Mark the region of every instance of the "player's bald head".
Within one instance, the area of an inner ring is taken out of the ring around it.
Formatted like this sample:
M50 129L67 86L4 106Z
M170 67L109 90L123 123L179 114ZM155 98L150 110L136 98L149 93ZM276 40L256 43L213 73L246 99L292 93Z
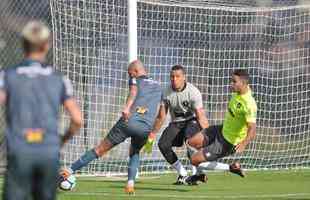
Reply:
M135 60L133 61L129 64L128 69L129 76L133 77L137 77L142 75L146 75L146 71L144 66L142 62L139 60Z
M143 63L139 60L135 60L133 61L129 64L128 69L132 68L143 69L144 69L144 67Z
M48 45L50 37L50 31L48 27L43 23L39 21L32 21L28 23L27 23L23 29L21 33L23 43L23 47L25 52L28 53L36 52L45 50L45 49Z

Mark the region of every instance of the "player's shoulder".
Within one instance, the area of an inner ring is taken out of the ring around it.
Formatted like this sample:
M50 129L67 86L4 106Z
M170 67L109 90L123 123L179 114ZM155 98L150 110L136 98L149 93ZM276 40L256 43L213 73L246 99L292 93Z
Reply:
M3 67L1 70L3 73L11 73L16 71L17 68L21 66L22 62L21 62L17 64L16 64Z
M148 76L140 76L142 77L138 77L137 79L143 81L149 82L155 84L160 84L160 82L156 80L155 80L152 78Z
M197 94L198 93L199 95L200 91L196 86L189 82L187 82L186 85L186 90L191 93Z
M244 96L243 99L245 103L245 105L249 108L253 109L257 109L257 104L252 92L253 91L249 91L248 95Z

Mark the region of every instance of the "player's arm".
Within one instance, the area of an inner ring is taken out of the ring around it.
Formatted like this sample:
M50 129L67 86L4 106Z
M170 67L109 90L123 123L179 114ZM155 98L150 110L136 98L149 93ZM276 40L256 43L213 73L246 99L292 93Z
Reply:
M124 108L122 112L122 115L125 120L128 120L130 115L131 106L132 106L134 102L138 92L138 88L136 84L136 80L134 79L130 79L129 82L129 94L128 94L126 102Z
M0 105L4 105L6 101L7 93L6 94L5 80L4 75L5 77L5 73L6 72L2 71L0 73Z
M166 103L163 102L160 106L159 111L154 123L152 131L149 133L147 141L145 145L144 146L144 151L147 153L151 153L153 145L155 142L156 135L159 131L166 117L168 108L167 107Z
M74 98L70 98L64 101L64 107L65 109L68 113L70 117L70 123L69 127L66 132L62 139L62 144L64 144L75 135L82 126L83 122L82 118L82 114L80 109Z
M64 144L75 135L82 126L83 124L83 120L82 113L74 97L73 96L73 88L69 79L65 78L63 78L64 85L63 94L63 104L65 109L68 113L70 117L70 123L69 127L62 138L62 145Z
M236 145L235 149L237 153L243 152L248 144L255 138L256 134L256 123L250 122L248 122L247 125L248 130L247 131L247 135L245 139L240 143Z
M243 152L248 144L255 138L256 134L256 116L257 110L256 105L253 105L253 107L248 109L245 115L246 120L247 124L247 135L245 139L239 144L236 145L235 149L237 153Z
M203 106L202 96L199 90L198 89L194 91L193 92L193 106L195 110L195 114L197 119L202 129L210 127L206 116L205 113Z
M199 108L201 109L196 109L195 112L197 119L197 120L199 123L201 127L201 128L205 129L203 128L208 128L209 126L209 124L207 118L205 114L205 112L203 108Z
M156 135L159 131L162 125L165 120L167 113L168 108L167 104L163 102L160 106L158 114L155 120L155 124L154 122L153 128L150 134Z

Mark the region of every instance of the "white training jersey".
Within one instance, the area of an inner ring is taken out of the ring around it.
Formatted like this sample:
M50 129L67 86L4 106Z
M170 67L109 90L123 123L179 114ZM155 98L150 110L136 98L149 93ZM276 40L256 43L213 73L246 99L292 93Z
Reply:
M185 121L191 119L195 117L195 110L198 109L203 108L202 96L200 92L195 86L190 83L187 82L185 88L181 91L174 91L169 85L166 89L164 93L163 101L166 106L167 104L171 117L171 122L180 122Z

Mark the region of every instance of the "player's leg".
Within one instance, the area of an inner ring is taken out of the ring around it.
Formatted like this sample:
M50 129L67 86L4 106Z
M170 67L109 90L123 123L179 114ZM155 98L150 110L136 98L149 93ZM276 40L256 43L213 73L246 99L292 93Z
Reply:
M193 154L197 152L198 152L198 149L202 149L204 147L208 147L204 149L210 151L211 151L215 153L215 154L219 154L222 152L218 152L221 150L221 144L218 143L217 139L217 135L222 133L221 132L221 126L210 126L210 127L198 133L192 137L187 141L187 144L193 153ZM204 163L208 169L226 169L228 165L223 163L215 162L204 162ZM192 157L193 162L195 162L195 158L192 154L193 159ZM209 160L214 159L214 158L210 157L212 158L205 158ZM197 155L196 153L197 158L202 157Z
M193 148L191 148L188 144L187 140L190 138L191 138L202 130L202 129L199 123L196 119L194 119L187 122L185 128L184 128L181 130L185 132L185 140L187 152L187 156L189 159L189 161L193 152ZM192 165L191 164L192 174L193 175L197 173L197 169L196 166Z
M200 149L207 146L212 143L213 143L215 139L215 134L213 133L217 130L215 130L215 126L210 126L210 127L201 131L200 131L189 138L188 138L186 143L191 147L195 148L196 149Z
M133 136L131 140L131 144L129 152L129 156L128 173L128 181L125 190L125 192L129 193L133 193L134 191L134 187L135 179L137 175L138 170L140 165L140 160L139 153L142 148L146 142L147 140L147 134L145 134L143 135L134 137Z
M32 186L33 200L43 200L41 199L50 200L54 200L56 197L56 184L55 179L56 181L59 165L59 158L58 153L53 154L55 155L50 155L46 154L43 158L39 159L36 168L33 169L33 179Z
M31 158L21 156L10 153L7 160L8 161L6 175L5 173L5 178L3 192L3 200L16 200L27 199L31 194L31 171L32 167ZM26 160L29 159L31 160Z
M213 138L211 135L211 137L205 136L206 135L201 132L203 131L200 131L188 138L187 139L185 143L186 143L187 150L187 154L190 160L191 160L193 155L198 152L198 150L205 146L210 142L212 142ZM199 173L196 166L192 164L194 170L195 169L196 169L196 173L194 173L191 175L199 174ZM195 184L193 181L191 184Z
M61 174L62 178L66 178L67 177L71 174L85 166L86 166L92 161L102 156L111 149L115 146L123 142L128 136L125 131L127 127L127 125L123 120L119 120L113 127L108 134L103 140L102 139L99 145L98 145L94 148L86 152L76 161L72 164L70 168L63 170Z
M178 180L183 179L187 176L187 172L180 161L179 161L177 156L171 147L176 146L182 146L184 142L184 135L177 135L180 133L180 129L177 127L175 123L170 123L168 127L165 129L160 138L158 144L160 150L162 154L168 163L177 171L179 175Z
M197 176L190 177L187 181L193 181L206 179L206 176L204 174L204 170L220 170L229 171L237 174L243 177L244 175L241 169L240 164L236 163L230 165L223 163L215 162L220 158L224 157L231 154L234 150L232 145L225 141L221 133L222 127L220 126L214 126L201 132L205 134L205 141L206 147L193 154L191 158L191 163L198 167L198 171ZM211 134L216 136L214 140L210 139ZM198 144L192 141L191 144L195 144L199 146Z
M245 175L241 167L240 163L236 162L231 164L222 163L215 161L220 158L233 154L235 150L233 145L226 141L222 134L222 127L223 126L219 125L217 126L213 126L212 129L205 131L205 134L208 135L212 134L216 136L214 141L213 142L209 147L205 148L205 155L210 155L209 158L206 158L207 162L200 163L199 166L199 170L220 170L229 171L238 175L243 178ZM210 138L209 135L208 138Z

